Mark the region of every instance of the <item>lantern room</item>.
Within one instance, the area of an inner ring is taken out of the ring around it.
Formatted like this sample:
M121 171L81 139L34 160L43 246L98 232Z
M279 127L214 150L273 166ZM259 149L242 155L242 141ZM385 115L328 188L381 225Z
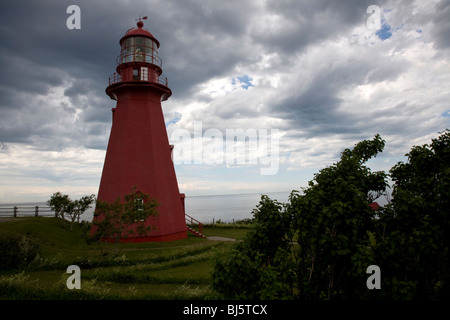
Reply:
M127 31L124 37L120 40L121 52L118 63L143 62L150 63L161 67L161 63L157 55L157 50L159 47L159 43L150 32L143 27L144 23L140 20L137 24L137 28L133 28Z
M159 84L166 86L168 85L166 77L162 75L162 62L158 55L159 42L148 30L143 27L144 23L140 20L135 27L128 30L120 40L120 44L121 50L119 55L116 60L117 66L116 71L109 79L109 86L115 85L119 83L134 81L141 81ZM110 95L112 99L116 99L115 95ZM108 95L111 91L107 89ZM167 98L165 95L164 100Z

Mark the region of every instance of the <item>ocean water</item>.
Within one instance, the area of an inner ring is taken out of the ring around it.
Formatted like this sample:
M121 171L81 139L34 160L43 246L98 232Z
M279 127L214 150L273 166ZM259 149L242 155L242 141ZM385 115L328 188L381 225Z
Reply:
M252 217L252 210L255 209L261 198L261 193L250 193L246 194L217 195L201 196L192 196L186 195L185 202L186 213L199 221L203 223L210 223L219 219L223 222L230 222ZM45 207L47 206L45 202L37 203L10 203L0 204L0 215L6 215L5 211L1 208L11 208L15 206L19 207L18 216L34 215L34 206ZM287 202L289 197L290 192L281 192L263 193L272 199L276 199L280 202ZM92 221L93 217L94 207L82 214L81 219L87 221ZM12 216L12 211L7 215ZM53 215L46 212L45 215ZM27 206L27 209L20 209Z
M219 218L222 222L230 222L247 218L252 218L252 210L255 209L261 198L261 193L251 193L249 194L215 195L213 196L194 196L185 198L185 203L186 213L203 223L211 223L214 219L216 222ZM289 197L290 192L276 192L272 193L263 193L272 199L276 199L280 202L287 202Z

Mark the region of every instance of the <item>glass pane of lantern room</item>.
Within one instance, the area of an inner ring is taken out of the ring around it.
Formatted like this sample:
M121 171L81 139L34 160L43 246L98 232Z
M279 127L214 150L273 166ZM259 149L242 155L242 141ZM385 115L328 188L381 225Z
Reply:
M135 40L135 45L138 46L143 46L144 44L144 39L146 38L142 37L136 37L134 38Z
M132 37L130 37L123 42L122 47L123 45L122 52L122 61L125 63L134 61L133 60L133 52L134 54L133 46L134 42Z
M152 50L151 47L151 40L147 38L144 38L144 47L143 45L145 56L145 61L147 62L151 62L150 59Z
M143 37L135 37L135 61L145 61L146 52L145 43L145 38Z
M135 39L134 37L131 37L127 39L128 45L127 43L128 49L128 54L129 58L128 59L130 62L135 61L135 52L136 48Z
M151 55L152 59L152 63L157 64L157 46L156 41L155 43L152 39L151 41L151 45L152 49Z
M147 59L145 59L149 62L151 62L151 58L153 49L152 47L153 45L153 41L151 39L147 38L145 40L145 45L146 55Z

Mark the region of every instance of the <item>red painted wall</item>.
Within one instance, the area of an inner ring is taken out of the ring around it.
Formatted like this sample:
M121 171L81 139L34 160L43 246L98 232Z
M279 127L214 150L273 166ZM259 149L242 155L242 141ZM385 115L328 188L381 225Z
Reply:
M99 201L113 202L119 197L131 192L133 187L137 186L137 191L148 194L160 204L157 208L160 216L152 223L157 228L144 237L134 238L138 235L133 235L125 242L160 241L170 241L188 237L184 214L173 163L171 157L171 150L168 139L160 101L163 94L167 94L168 88L157 84L145 82L123 82L108 88L117 95L117 105L113 112L113 122L104 165L98 196Z

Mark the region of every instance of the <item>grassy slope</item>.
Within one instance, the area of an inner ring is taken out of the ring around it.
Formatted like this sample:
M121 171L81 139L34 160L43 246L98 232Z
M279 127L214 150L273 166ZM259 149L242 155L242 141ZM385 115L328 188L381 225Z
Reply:
M187 239L172 242L156 243L119 244L119 254L102 255L97 244L88 244L85 237L89 230L87 225L75 224L71 232L69 222L54 218L28 217L4 222L0 222L0 235L16 235L25 236L33 242L38 244L40 249L40 257L22 270L0 271L0 299L59 299L102 299L202 299L215 298L209 286L214 256L227 249L232 243L201 239L190 235ZM244 237L248 229L244 228L215 228L204 228L204 233L208 236L220 236L240 239ZM70 275L66 273L67 266L77 264L81 269L81 290L68 290L65 284Z

